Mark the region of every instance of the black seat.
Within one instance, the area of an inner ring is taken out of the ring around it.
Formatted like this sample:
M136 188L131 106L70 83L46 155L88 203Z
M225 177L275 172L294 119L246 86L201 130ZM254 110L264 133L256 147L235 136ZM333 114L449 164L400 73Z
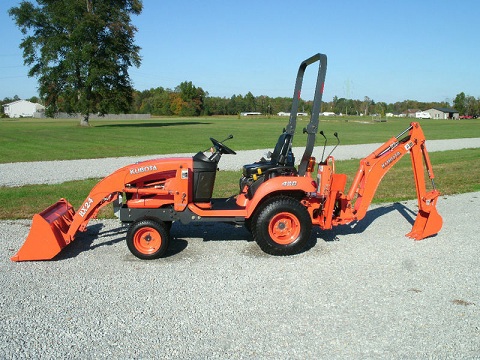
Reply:
M210 159L202 152L198 152L193 158L193 198L194 202L210 202L213 192L217 169L217 162Z
M294 157L291 149L292 135L284 132L279 138L273 152L268 160L263 158L258 162L252 164L248 164L243 166L243 177L249 178L255 174L258 174L260 169L262 174L271 169L279 167L294 167Z

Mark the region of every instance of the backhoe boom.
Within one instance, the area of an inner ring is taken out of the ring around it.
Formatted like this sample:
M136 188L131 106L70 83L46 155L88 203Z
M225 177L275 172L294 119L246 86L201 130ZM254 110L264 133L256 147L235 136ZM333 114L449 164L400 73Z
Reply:
M330 190L324 194L319 194L326 197L324 212L330 207L332 214L324 214L325 228L337 225L346 224L363 219L379 185L384 176L405 154L410 153L417 196L419 211L413 229L407 236L417 240L436 234L442 228L442 219L436 209L436 203L440 193L435 187L433 171L426 147L424 134L419 123L412 122L408 128L397 136L390 139L371 154L360 161L359 167L348 193L343 194L341 188L337 182L345 182L344 176L333 174L332 166L327 165L329 161L333 163L333 158L329 157L325 163L331 172L330 177L331 181ZM426 190L424 166L432 185L432 190ZM323 176L319 171L319 179Z

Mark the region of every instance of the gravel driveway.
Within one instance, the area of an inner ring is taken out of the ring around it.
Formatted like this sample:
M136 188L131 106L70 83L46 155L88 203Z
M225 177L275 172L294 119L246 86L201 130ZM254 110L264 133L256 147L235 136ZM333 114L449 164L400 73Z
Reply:
M173 243L166 258L153 261L141 261L131 255L124 242L125 231L116 220L91 221L86 233L81 233L54 261L13 263L9 259L22 244L29 230L31 220L0 221L0 302L0 359L88 359L136 358L147 359L349 359L480 359L480 223L479 218L480 192L439 198L438 210L444 219L444 227L437 236L417 242L403 236L411 230L417 201L372 206L365 219L354 226L340 226L331 231L314 230L308 251L289 257L272 257L261 252L245 229L224 224L184 226L175 223L172 228Z
M0 186L19 186L29 184L51 184L74 180L105 177L119 168L136 162L154 158L159 158L175 156L191 156L195 154L189 153L188 154L162 155L156 155L136 157L126 157L95 159L87 159L67 161L28 162L0 164ZM271 149L262 149L258 150L240 151L235 155L224 155L219 164L220 170L240 170L243 165L257 161ZM426 145L429 152L480 147L480 138L471 138L467 139L429 140ZM361 145L351 145L339 146L333 154L336 160L354 159L363 158L378 148L382 144L363 144ZM293 148L297 161L301 159L304 148ZM320 159L322 152L322 147L316 147L312 153ZM333 147L328 145L326 153L327 155Z
M343 359L347 358L398 359L478 359L480 355L480 252L478 210L480 206L480 192L439 198L438 209L444 218L444 228L437 236L416 242L403 236L410 230L416 205L414 201L372 207L366 218L354 228L343 226L331 231L314 231L309 250L296 256L274 257L263 254L244 229L222 224L194 226L173 225L174 244L166 258L153 261L140 261L130 254L124 241L125 232L116 220L92 221L86 233L80 235L55 261L13 263L9 259L22 243L29 229L30 220L0 221L0 284L1 288L0 359L58 358L85 359L139 358L146 359Z

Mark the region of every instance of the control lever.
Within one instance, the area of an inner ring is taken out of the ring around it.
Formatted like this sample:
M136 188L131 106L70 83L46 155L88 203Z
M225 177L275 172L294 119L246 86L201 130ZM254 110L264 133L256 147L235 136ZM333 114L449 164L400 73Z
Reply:
M322 129L319 133L319 134L323 136L325 140L324 143L323 150L321 158L320 163L323 163L323 160L326 147L327 143L327 139Z
M327 158L330 157L333 152L337 147L340 143L339 136L338 138L338 133L336 132L334 132L334 136L337 140L337 144L334 147L330 152L328 156L327 157Z

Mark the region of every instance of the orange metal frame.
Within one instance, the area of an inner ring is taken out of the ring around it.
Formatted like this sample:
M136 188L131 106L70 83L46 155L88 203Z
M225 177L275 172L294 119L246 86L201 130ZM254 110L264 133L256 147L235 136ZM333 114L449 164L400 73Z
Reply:
M34 216L31 230L24 244L12 260L15 261L51 259L73 240L77 231L84 231L90 219L95 218L101 208L115 200L123 193L130 195L126 203L128 207L153 209L172 205L176 213L188 209L200 218L250 218L264 199L279 193L287 193L300 199L302 203L308 210L313 224L326 229L360 220L364 217L380 182L388 170L406 154L410 152L417 194L419 210L412 231L406 235L418 240L435 234L442 228L442 219L435 208L440 193L435 189L433 171L425 144L425 137L419 123L411 123L410 127L400 136L392 138L367 157L360 161L360 165L348 193L344 193L346 182L346 174L335 174L334 158L330 156L318 166L316 179L314 175L315 160L311 157L304 175L278 176L266 180L260 185L252 198L247 197L245 189L236 197L236 209L217 210L205 204L193 204L193 158L155 159L123 167L100 181L91 191L80 208L76 212L68 202L63 199L40 213ZM434 189L427 192L425 184L424 164Z
M412 230L407 236L419 240L438 233L442 226L442 219L436 209L436 203L440 193L435 187L433 171L426 147L424 134L419 124L414 122L410 126L405 137L393 137L371 154L360 161L360 165L348 193L344 194L343 190L346 182L345 174L334 174L334 161L331 157L323 164L319 165L319 177L321 181L317 196L324 200L321 215L316 223L324 229L329 229L333 226L349 223L363 219L371 202L380 182L391 167L395 165L405 154L410 152L417 195L419 211ZM433 190L427 192L424 171L424 165L432 184Z

